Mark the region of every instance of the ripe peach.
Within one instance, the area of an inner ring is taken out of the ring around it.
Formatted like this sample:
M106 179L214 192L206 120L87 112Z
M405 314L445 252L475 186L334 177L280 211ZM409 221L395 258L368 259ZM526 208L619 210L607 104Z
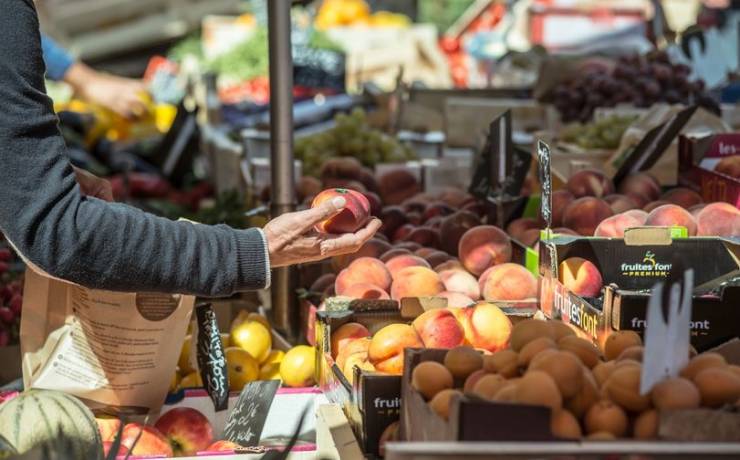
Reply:
M381 175L377 179L378 185L381 197L384 203L391 205L399 204L412 197L421 191L419 182L414 174L406 170L398 168L387 172Z
M461 293L474 300L480 299L480 289L477 280L467 272L463 270L448 270L439 273L439 276L443 283L447 291Z
M475 275L480 275L488 268L495 265L511 261L512 249L510 239L502 230L497 227L489 225L484 225L468 230L461 239L459 245L459 253L461 261L467 270Z
M562 262L559 267L559 279L562 284L572 292L579 296L592 297L599 296L603 283L602 277L597 267L591 262L579 257L571 257Z
M656 200L658 201L653 201L643 206L642 210L649 213L650 212L658 207L669 204L673 204L665 200Z
M442 216L447 216L453 214L456 210L445 203L439 202L433 202L427 206L423 213L422 218L425 222L435 217Z
M626 195L614 194L605 197L604 201L608 203L615 214L618 214L628 210L635 209L639 207L635 200L630 197Z
M424 345L413 327L409 325L396 323L387 326L381 329L375 334L371 340L368 352L368 359L375 367L377 371L400 376L403 372L404 348L420 348Z
M659 206L649 213L645 225L650 226L681 226L687 229L689 236L696 236L697 228L696 222L691 214L680 206L669 204L667 205Z
M405 211L399 206L386 206L381 211L379 217L382 222L381 228L379 229L379 233L381 233L388 237L392 237L398 228L409 222Z
M348 297L358 299L368 299L375 300L380 299L385 300L390 299L389 293L379 287L369 283L358 283L360 284L355 284L346 289L342 295Z
M697 222L697 236L712 236L735 237L740 236L740 211L730 203L716 202L707 205L699 212L696 218Z
M438 273L441 273L442 271L459 269L464 271L464 268L458 259L450 259L432 268Z
M397 272L391 287L391 298L395 300L410 297L422 297L435 296L445 290L444 285L436 272L426 267L415 266L405 268Z
M391 238L392 242L397 242L404 241L416 227L414 223L408 223L403 225L396 229Z
M458 211L458 212L444 218L440 227L440 248L454 256L458 256L458 248L459 242L463 235L470 229L478 226L482 224L480 218L474 213L466 211Z
M447 306L454 308L462 308L467 307L475 303L475 301L467 296L457 292L453 292L445 291L438 294L437 297L443 298L447 299Z
M412 325L422 341L425 347L432 348L451 349L464 343L464 331L452 312L446 309L433 309L425 312L414 320Z
M378 258L385 263L397 256L406 255L412 256L414 254L410 250L401 248L394 247L394 248L390 250Z
M508 344L511 333L512 325L510 320L498 306L485 302L480 302L473 307L465 308L451 308L447 310L453 312L462 325L465 335L466 342L476 348L494 352L505 348Z
M718 162L714 169L715 172L729 176L736 179L740 179L740 155L734 155L732 156L726 157Z
M423 247L419 244L415 242L408 241L404 241L402 242L398 242L394 244L394 248L399 249L405 249L413 253L415 251Z
M353 261L361 257L379 258L388 251L391 250L391 245L387 242L377 238L372 238L363 245L358 251L354 253L335 256L332 260L332 266L336 271L340 271L348 266Z
M600 237L619 238L624 238L624 231L629 228L638 227L644 224L644 220L634 217L631 215L623 213L608 218L604 220L599 224L594 233L594 236Z
M336 215L316 225L317 231L324 233L335 233L337 234L354 232L366 224L370 217L370 205L366 197L357 191L341 188L326 190L318 194L314 199L311 206L316 207L320 205L325 201L333 199L337 197L344 197L346 201L344 209Z
M479 289L482 295L485 285L485 284L491 272L495 266L493 266L488 268L479 276L478 281L479 285Z
M422 247L414 251L414 255L423 258L432 253L438 251L435 249L426 247Z
M521 237L525 231L532 229L540 229L540 224L537 219L524 217L513 220L506 228L506 233L512 238L519 240L521 240Z
M572 175L567 182L567 190L577 198L589 196L601 198L614 192L614 183L600 171L587 169L579 171Z
M510 263L505 263L494 267L488 274L482 293L484 298L488 301L519 301L538 297L538 282L534 275L521 265Z
M552 226L557 227L563 225L563 219L565 210L575 199L572 193L566 190L559 190L552 193Z
M362 257L352 262L346 269L341 271L337 277L335 284L335 291L337 295L343 295L350 286L363 283L370 283L386 291L389 289L392 281L391 274L384 264L380 260L368 257Z
M429 263L432 268L436 268L439 265L446 262L453 257L445 252L441 251L434 251L423 258Z
M682 207L687 209L695 205L703 203L702 197L696 192L690 189L683 187L677 187L667 192L661 196L661 199Z
M440 241L439 231L430 227L415 227L405 237L401 238L402 240L415 242L423 246L434 248L439 247Z
M583 197L574 201L566 208L563 220L563 225L571 229L584 236L592 236L599 223L605 219L613 215L613 212L607 203L597 198L591 197Z
M657 200L661 193L660 183L649 173L639 172L630 175L623 180L619 187L619 193L626 195L632 198L639 207L643 207L649 202Z
M348 341L337 355L335 361L340 370L344 370L350 357L357 355L364 359L367 357L368 352L371 341L371 337L367 337L363 338L356 338Z
M393 279L395 279L398 273L402 270L409 267L420 267L431 268L428 262L420 257L411 255L401 255L392 258L385 263L386 267L390 273Z
M331 350L332 356L335 360L337 356L352 340L369 337L370 333L366 327L361 324L355 322L351 322L343 325L336 329L331 335Z
M632 209L634 210L629 210L622 213L624 215L630 216L634 218L639 220L641 226L644 225L645 221L647 220L648 212L645 211L640 209Z

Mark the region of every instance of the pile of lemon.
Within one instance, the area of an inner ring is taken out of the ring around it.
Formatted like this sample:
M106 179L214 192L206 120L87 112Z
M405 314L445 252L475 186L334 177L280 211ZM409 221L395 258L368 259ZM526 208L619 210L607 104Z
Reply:
M230 332L220 334L225 353L230 391L240 391L250 382L258 380L281 380L283 385L291 387L306 387L315 385L315 366L316 356L314 347L303 345L295 346L286 352L273 348L273 334L268 319L259 314L241 311L232 323ZM199 372L195 367L191 357L192 335L187 335L181 349L176 372L171 381L170 392L180 389L203 388L203 383Z

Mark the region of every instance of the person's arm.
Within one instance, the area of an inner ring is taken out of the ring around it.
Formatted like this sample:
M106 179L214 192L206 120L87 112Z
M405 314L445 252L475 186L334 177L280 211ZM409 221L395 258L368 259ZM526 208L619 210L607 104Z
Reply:
M330 203L320 208L284 216L270 223L264 230L235 230L225 226L206 226L158 218L126 205L109 203L82 195L73 170L65 156L65 144L59 132L51 100L45 95L43 62L41 51L38 21L32 0L4 0L4 11L0 18L0 100L4 102L0 115L0 229L26 259L51 275L92 288L126 291L149 291L218 296L265 287L269 281L269 264L272 259L275 266L309 260L357 250L380 227L377 219L355 234L335 237L303 237L298 231L339 211L343 203Z

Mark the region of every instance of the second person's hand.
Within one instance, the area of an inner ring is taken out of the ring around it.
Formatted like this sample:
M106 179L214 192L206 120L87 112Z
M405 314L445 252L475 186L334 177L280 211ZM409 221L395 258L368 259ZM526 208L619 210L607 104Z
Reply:
M302 211L282 215L270 221L263 229L267 242L271 267L279 267L320 260L337 255L356 252L377 232L381 225L380 219L373 218L362 228L353 233L348 233L339 235L319 233L313 227L320 222L341 212L346 204L346 200L340 196L331 200L327 200L318 207Z

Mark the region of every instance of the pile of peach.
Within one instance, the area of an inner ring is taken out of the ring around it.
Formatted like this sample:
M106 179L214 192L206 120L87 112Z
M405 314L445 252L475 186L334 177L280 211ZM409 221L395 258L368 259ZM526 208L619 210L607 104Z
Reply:
M464 345L470 346L490 353L504 348L508 343L512 328L511 320L496 306L489 303L481 302L472 307L436 309L430 310L417 317L411 324L395 323L384 327L371 336L370 331L362 325L355 322L344 324L331 334L331 351L333 360L351 382L355 364L362 369L397 375L401 375L403 371L404 348L433 348L448 349Z
M626 229L641 226L681 226L686 228L690 236L740 236L740 210L728 203L718 202L706 204L698 193L686 188L675 188L662 194L660 184L648 173L636 173L626 178L619 187L619 193L615 193L614 183L602 173L594 170L583 170L575 174L568 180L566 189L553 192L552 201L552 225L556 233L622 238ZM526 245L534 246L538 240L541 222L530 217L514 220L507 228L509 234Z
M544 406L551 409L551 430L553 435L560 438L574 439L586 436L593 439L611 439L631 436L638 439L654 439L657 435L659 411L703 407L718 408L724 405L740 405L740 367L728 364L720 354L706 353L694 356L677 376L658 382L647 395L639 392L642 367L643 346L640 337L632 331L615 332L608 337L602 351L590 341L576 336L570 327L561 322L530 319L516 324L512 330L510 347L491 354L482 354L472 348L463 346L448 351L443 364L433 361L422 362L413 369L411 384L429 403L432 411L447 420L451 400L454 395L468 394L490 401Z

